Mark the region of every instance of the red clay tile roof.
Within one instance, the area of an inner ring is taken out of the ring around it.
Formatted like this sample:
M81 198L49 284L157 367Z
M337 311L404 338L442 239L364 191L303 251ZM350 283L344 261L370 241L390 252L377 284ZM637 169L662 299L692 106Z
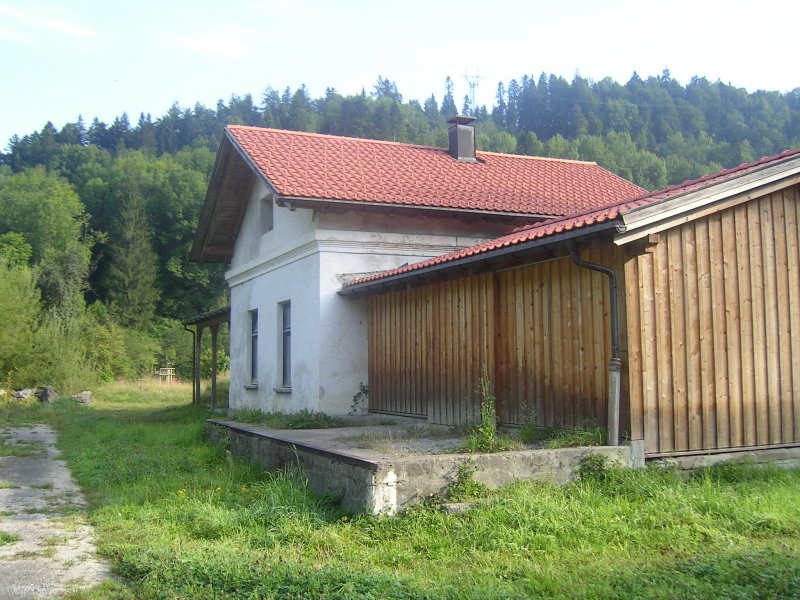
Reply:
M608 205L601 208L564 217L555 218L529 226L519 228L508 235L457 251L370 276L348 283L344 288L354 287L366 283L400 275L447 263L454 263L465 258L482 254L508 247L615 220L622 215L636 208L651 204L701 189L760 169L793 157L800 155L800 148L750 162L693 180Z
M228 134L283 197L351 201L369 203L543 215L562 215L587 210L642 193L642 189L593 163L567 160L478 152L476 163L460 162L452 158L445 149L399 143L241 126L227 126Z

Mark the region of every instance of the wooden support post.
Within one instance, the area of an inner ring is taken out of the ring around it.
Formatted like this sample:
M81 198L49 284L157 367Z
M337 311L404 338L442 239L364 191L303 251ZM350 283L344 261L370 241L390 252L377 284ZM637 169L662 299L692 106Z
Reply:
M211 357L212 365L211 400L211 409L213 412L216 408L217 400L217 336L219 327L219 323L216 323L211 326L211 339L212 359Z
M194 351L194 374L195 378L194 382L195 394L195 403L200 405L201 399L201 365L200 361L201 351L202 326L198 325Z

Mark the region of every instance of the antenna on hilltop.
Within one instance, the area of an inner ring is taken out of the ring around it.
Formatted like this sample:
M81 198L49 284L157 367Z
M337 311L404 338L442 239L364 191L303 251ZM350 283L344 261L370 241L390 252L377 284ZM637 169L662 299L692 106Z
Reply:
M485 78L477 74L471 75L467 72L465 72L464 77L469 87L470 91L470 105L474 114L476 110L475 99L475 90L478 84L479 84L479 80Z

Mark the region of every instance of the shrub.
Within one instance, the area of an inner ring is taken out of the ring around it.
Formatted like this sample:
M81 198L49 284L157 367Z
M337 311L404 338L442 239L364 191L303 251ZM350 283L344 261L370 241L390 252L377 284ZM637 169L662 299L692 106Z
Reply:
M96 386L100 379L96 366L89 356L82 335L82 319L71 317L62 317L51 313L44 320L36 332L33 359L25 370L28 383L42 383L54 386L63 396Z
M12 264L4 258L0 256L0 324L0 381L18 385L26 382L21 372L29 364L33 357L33 343L40 312L40 299L30 269L23 264Z

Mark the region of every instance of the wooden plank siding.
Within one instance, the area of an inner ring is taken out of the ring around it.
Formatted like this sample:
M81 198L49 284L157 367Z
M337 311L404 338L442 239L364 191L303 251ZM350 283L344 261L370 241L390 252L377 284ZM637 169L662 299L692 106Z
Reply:
M625 261L631 426L632 438L645 440L647 454L800 443L800 227L798 186L794 186L689 222L660 233L656 246Z
M484 369L494 385L501 423L520 424L533 417L539 425L569 427L596 424L605 426L607 415L607 366L610 356L610 314L607 277L576 266L567 258L497 272L472 275L373 296L369 300L369 363L370 409L374 411L427 417L431 422L454 425L469 423L478 415L479 402L474 391ZM622 249L610 247L580 251L583 259L614 267L621 276L625 264ZM620 284L620 308L623 315L625 303Z

